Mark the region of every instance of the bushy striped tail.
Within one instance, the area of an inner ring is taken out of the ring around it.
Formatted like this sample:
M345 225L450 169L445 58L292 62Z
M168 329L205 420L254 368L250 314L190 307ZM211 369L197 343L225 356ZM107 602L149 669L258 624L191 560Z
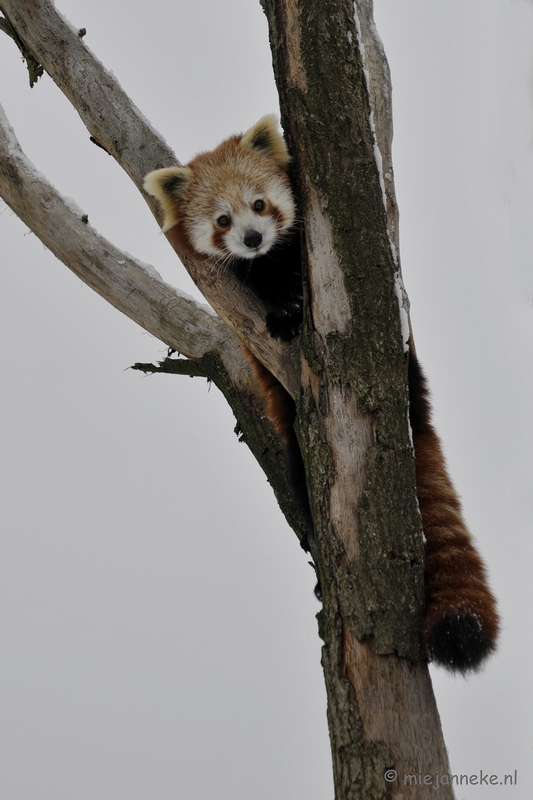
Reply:
M448 475L440 441L431 423L431 412L425 379L415 354L410 351L409 362L410 416L415 452L418 495L424 533L427 540L425 558L426 612L423 622L422 634L428 658L452 671L465 672L476 670L496 648L499 622L495 599L489 587L483 562L473 543L463 518L459 499Z

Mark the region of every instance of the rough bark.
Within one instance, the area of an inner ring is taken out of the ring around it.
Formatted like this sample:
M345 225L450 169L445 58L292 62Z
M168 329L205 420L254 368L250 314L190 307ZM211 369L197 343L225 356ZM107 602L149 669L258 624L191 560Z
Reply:
M368 1L355 4L349 0L262 0L269 22L275 74L280 95L283 123L295 161L295 172L307 244L308 310L302 345L302 391L298 398L300 436L306 459L316 530L316 560L324 601L320 625L337 798L400 797L405 791L402 780L387 786L382 776L392 766L400 776L422 772L447 774L448 764L426 666L418 660L419 622L423 607L423 549L415 488L413 454L407 425L406 364L400 318L405 309L397 255L397 216L390 160L390 84L385 60L377 40ZM432 787L410 787L410 797L429 797ZM452 796L451 788L443 787L444 796Z
M304 457L316 530L313 552L322 590L323 609L319 616L337 799L405 797L403 774L449 774L447 759L426 664L420 661L419 628L423 605L423 546L416 497L413 450L408 432L405 347L407 303L399 275L397 214L390 158L391 127L390 88L387 64L373 24L371 0L262 0L269 22L275 72L305 230L307 306L303 335L288 346L267 337L259 301L202 261L189 259L172 243L219 317L180 295L151 270L120 253L91 229L82 213L70 209L24 158L5 121L0 139L0 193L22 219L72 269L111 302L190 360L170 360L158 370L204 375L215 381L234 409L241 429L273 486L282 510L298 532L302 527L287 487L281 446L262 414L262 404L233 331L281 381L297 403L299 436ZM0 0L0 7L20 40L69 98L93 136L127 172L139 189L145 172L177 162L174 155L48 0ZM410 786L409 797L431 797L432 786ZM387 769L396 769L399 780L388 783L383 776ZM451 788L441 786L442 797L452 797ZM157 215L152 198L144 197Z

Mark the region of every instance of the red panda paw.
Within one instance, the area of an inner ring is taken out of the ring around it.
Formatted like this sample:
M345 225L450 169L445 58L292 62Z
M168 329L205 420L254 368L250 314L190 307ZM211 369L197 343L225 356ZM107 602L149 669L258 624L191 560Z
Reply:
M453 672L458 672L463 674L477 670L483 662L495 649L494 636L487 630L482 618L475 612L452 610L443 614L425 633L427 655L430 660Z
M292 340L298 334L302 318L302 313L290 314L285 313L279 314L273 312L269 312L266 318L266 325L269 335L276 339L287 342Z

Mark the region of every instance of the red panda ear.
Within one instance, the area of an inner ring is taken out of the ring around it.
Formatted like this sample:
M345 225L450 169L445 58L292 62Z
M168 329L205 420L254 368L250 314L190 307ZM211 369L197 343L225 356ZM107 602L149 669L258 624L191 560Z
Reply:
M171 167L153 171L144 178L144 187L145 191L158 199L164 211L164 217L163 232L167 231L180 221L179 212L179 202L192 177L192 171L186 167Z
M278 128L278 123L275 115L267 115L262 118L249 130L243 135L240 141L240 146L253 150L257 150L273 158L281 168L286 169L291 159L285 142Z

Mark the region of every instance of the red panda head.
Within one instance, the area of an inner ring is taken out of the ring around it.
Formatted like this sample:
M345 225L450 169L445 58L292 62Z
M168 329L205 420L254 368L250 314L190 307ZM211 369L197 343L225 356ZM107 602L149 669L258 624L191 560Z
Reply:
M165 214L163 230L167 231L175 225L181 225L192 248L200 254L222 258L254 258L265 254L287 234L295 219L295 207L287 171L290 157L273 115L267 115L243 135L230 137L212 151L199 154L185 167L174 167L153 171L145 177L144 189L160 201Z

